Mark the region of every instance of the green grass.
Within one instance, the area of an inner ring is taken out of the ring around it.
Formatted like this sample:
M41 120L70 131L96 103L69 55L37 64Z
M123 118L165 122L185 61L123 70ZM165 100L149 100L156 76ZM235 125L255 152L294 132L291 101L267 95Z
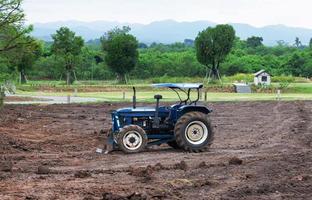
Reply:
M27 84L22 86L18 86L18 94L40 96L62 96L73 95L74 88L78 88L77 96L82 97L88 97L97 98L101 101L132 101L132 85L120 85L113 81L80 81L71 86L64 85L64 81L31 81ZM208 92L208 101L255 101L276 100L276 94L272 93L264 93L269 91L264 90L263 93L242 94L218 92ZM158 94L163 95L163 101L178 101L178 97L173 91L156 89L150 87L150 81L146 80L135 80L132 82L136 82L135 87L137 87L137 98L139 102L154 102L153 95ZM312 82L303 82L299 83L291 83L282 93L282 100L312 100ZM41 86L47 86L53 89L50 91L60 91L58 92L53 92L39 91L42 90ZM209 87L220 88L223 87L218 83L216 84L210 84L205 88ZM224 82L223 88L227 87L230 88L232 84L231 82ZM273 83L270 88L277 88L281 85L278 83ZM86 91L106 91L104 92L83 92L85 89L91 89ZM127 98L123 99L123 92L124 90ZM193 99L196 99L196 93L192 93ZM91 90L93 88L97 88L97 90ZM181 96L185 99L185 94ZM220 91L218 90L208 90L211 91ZM219 90L223 92L228 90ZM170 82L169 80L164 82Z
M288 88L289 93L290 92L299 93L303 93L312 94L312 83L291 83Z
M259 93L246 94L228 93L207 93L207 100L210 101L261 101L276 100L277 94ZM130 92L125 92L125 99L123 99L123 92L99 92L81 93L77 93L77 96L82 97L88 97L97 98L101 101L109 101L116 102L123 101L130 102L132 99L132 92L128 91ZM163 101L178 101L178 97L174 92L170 91L151 91L147 92L146 90L141 92L137 92L137 98L138 102L154 102L153 96L157 93L163 95ZM295 93L286 93L281 95L282 100L312 100L312 93L307 94ZM69 95L73 96L73 93L65 93L67 92L60 93L26 92L18 91L18 94L24 95L45 96L65 96ZM192 99L196 99L196 93L192 93Z

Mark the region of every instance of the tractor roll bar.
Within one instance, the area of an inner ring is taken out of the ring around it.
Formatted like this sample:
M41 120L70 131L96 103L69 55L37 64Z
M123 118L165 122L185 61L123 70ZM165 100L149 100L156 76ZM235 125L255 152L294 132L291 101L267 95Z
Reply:
M154 87L163 88L169 88L174 91L178 95L180 102L180 104L195 104L199 101L200 95L200 89L203 88L203 84L199 83L161 83L157 84L153 84ZM196 99L193 101L192 102L191 95L191 91L192 89L196 89L197 93L197 99ZM181 95L180 97L179 91L184 92L187 97L187 98L182 100Z
M190 105L194 103L196 106L196 104L199 100L200 96L200 88L195 89L197 90L197 99L193 101L191 101Z
M190 89L189 87L187 91L182 89L183 88L178 88L168 87L172 90L178 95L180 102L180 104L185 103L183 104L187 104L189 100L189 105L193 104L193 102L196 106L196 104L199 100L200 96L199 92L200 94L200 88L196 88L197 94L197 99L196 99L193 101L192 101L190 96L191 94L190 95L191 91L191 87ZM179 90L186 94L187 98L183 100L182 99L177 90Z

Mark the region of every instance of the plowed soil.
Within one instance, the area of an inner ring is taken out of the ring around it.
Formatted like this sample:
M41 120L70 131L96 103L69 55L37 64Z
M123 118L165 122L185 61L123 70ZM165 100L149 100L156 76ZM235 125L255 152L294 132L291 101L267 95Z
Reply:
M107 132L111 126L110 111L127 105L121 104L68 105L27 106L7 105L0 112L0 199L185 199L312 199L312 102L256 102L214 103L209 105L214 111L211 117L216 132L214 143L208 152L200 153L187 153L172 149L165 145L148 149L144 152L127 156L121 152L114 152L108 155L95 153L97 147L102 148Z

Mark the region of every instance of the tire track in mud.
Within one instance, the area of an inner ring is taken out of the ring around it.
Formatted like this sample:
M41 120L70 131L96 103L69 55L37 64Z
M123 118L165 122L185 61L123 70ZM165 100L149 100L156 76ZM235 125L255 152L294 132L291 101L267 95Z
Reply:
M286 117L284 113L283 112L283 105L285 108L285 103L283 102L278 101L274 106L272 110L273 120L271 123L276 126L270 130L267 130L270 132L266 134L267 139L267 143L261 145L263 149L268 148L273 148L277 146L281 147L285 146L286 149L291 144L283 142L283 138L287 137L289 135L289 131L287 130L291 129L292 124L296 117L297 113L293 113L292 117L288 115ZM291 107L289 107L289 111L290 110L294 109Z
M310 110L306 108L304 102L295 102L291 104L288 102L277 102L275 106L273 107L272 111L272 115L274 115L274 119L271 123L277 125L269 131L266 136L268 143L262 144L262 148L272 148L275 146L279 146L282 148L296 148L294 149L302 148L301 143L303 142L298 139L305 141L306 144L311 145L311 137L310 140L307 133L312 132L308 130L308 125L311 123Z
M293 129L294 134L299 135L300 135L299 138L301 141L301 143L308 147L311 147L312 145L312 124L311 120L312 112L312 108L310 104L310 106L306 105L306 103L302 101L303 102L297 102L298 107L299 119L298 125L297 123L294 130Z
M312 116L311 105L301 101L297 102L293 102L294 108L291 107L290 103L278 102L273 108L272 114L275 116L273 123L278 124L272 133L273 138L269 138L269 142L274 145L262 145L261 148L268 148L258 155L259 160L256 160L247 171L253 168L256 172L256 174L262 174L255 180L251 180L245 183L243 182L238 185L230 187L225 192L225 199L283 199L305 199L312 194L311 188L310 188L312 177L310 174L312 173L312 168L307 166L310 162L312 165L311 141L312 137L311 116ZM291 112L285 115L285 110ZM263 165L259 165L262 161Z

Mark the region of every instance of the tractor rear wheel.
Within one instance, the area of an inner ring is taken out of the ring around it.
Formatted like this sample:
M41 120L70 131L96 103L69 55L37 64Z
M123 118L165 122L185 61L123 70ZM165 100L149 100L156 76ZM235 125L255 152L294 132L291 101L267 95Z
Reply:
M147 136L144 130L140 127L136 125L128 125L124 127L123 127L118 134L117 140L118 146L123 152L128 153L136 153L141 151L144 149L145 149L147 142Z
M211 123L206 114L199 112L190 112L183 115L176 123L174 131L177 145L183 149L189 152L201 152L206 150L212 143L214 135L213 129Z

